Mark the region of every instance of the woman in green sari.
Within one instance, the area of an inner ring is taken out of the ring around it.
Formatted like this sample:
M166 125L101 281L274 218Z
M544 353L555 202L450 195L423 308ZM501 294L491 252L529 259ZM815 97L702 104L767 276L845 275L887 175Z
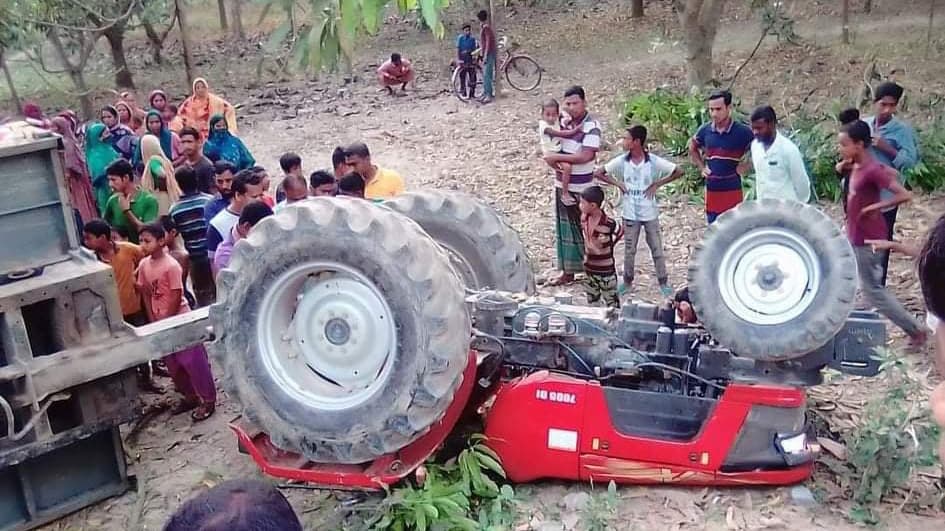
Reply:
M96 122L87 127L86 140L86 159L94 191L95 198L100 215L112 193L108 181L106 171L109 165L121 156L108 141L109 131L104 124Z

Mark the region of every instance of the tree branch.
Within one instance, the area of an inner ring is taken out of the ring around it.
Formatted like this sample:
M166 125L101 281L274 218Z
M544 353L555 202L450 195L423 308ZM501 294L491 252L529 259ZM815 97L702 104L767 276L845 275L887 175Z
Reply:
M101 18L107 23L98 27L82 27L50 21L33 19L28 17L22 17L23 21L49 28L53 28L72 31L95 33L101 33L110 29L116 25L125 21L133 14L133 10L138 4L138 0L132 0L127 11L117 18L113 19ZM73 3L77 0L68 0ZM87 12L88 8L83 7Z
M768 35L773 26L773 21L764 26L762 33L755 46L749 55L736 70L728 86L728 90L731 91L739 74L743 69L753 58Z

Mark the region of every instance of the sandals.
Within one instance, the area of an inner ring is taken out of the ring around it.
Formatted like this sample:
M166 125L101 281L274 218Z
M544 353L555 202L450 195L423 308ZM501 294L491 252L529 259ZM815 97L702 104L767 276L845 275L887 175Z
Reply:
M195 398L184 398L175 405L171 410L171 415L177 415L193 410L199 406L200 406L200 401Z
M190 416L194 422L200 422L205 420L212 416L215 410L215 405L211 403L203 403L198 406L191 412Z
M573 274L564 273L549 281L544 285L548 286L561 286L573 283L575 280Z

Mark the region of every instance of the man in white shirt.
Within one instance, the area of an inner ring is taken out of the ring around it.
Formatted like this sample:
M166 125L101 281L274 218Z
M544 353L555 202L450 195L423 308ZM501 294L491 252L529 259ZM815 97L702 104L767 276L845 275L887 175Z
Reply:
M622 216L625 224L625 237L624 286L628 290L634 278L636 250L640 233L642 228L653 260L656 275L662 296L669 297L673 292L669 284L659 222L659 209L656 197L658 189L683 175L682 169L671 162L650 153L646 149L647 129L640 124L627 128L622 145L627 152L612 159L603 167L595 171L596 178L619 187L624 191Z
M761 199L770 198L790 200L805 203L810 201L810 179L806 171L803 158L797 146L789 139L777 131L777 118L773 108L767 105L756 108L751 115L751 128L755 138L751 145L751 157L754 168L756 198Z

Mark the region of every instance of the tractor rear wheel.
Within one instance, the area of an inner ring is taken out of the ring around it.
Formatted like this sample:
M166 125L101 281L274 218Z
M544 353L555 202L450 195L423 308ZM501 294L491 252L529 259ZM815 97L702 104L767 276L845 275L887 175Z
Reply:
M454 266L470 289L493 289L512 292L535 293L535 283L531 265L523 244L518 234L497 211L477 198L463 193L432 190L406 193L386 201L384 205L414 220L438 243L446 249Z
M795 202L766 199L758 201L748 201L725 213L707 228L703 239L695 248L688 273L690 295L699 318L713 338L738 355L765 361L780 361L798 358L824 345L840 330L853 307L857 285L857 269L852 247L838 226L816 207Z
M471 326L462 283L443 251L416 223L388 209L365 202L341 198L317 198L293 206L259 223L236 247L230 265L218 277L218 301L211 309L211 321L218 335L209 348L224 375L223 387L242 404L244 415L268 435L277 447L299 453L313 461L331 463L361 463L400 449L421 436L445 412L461 382L468 355Z

